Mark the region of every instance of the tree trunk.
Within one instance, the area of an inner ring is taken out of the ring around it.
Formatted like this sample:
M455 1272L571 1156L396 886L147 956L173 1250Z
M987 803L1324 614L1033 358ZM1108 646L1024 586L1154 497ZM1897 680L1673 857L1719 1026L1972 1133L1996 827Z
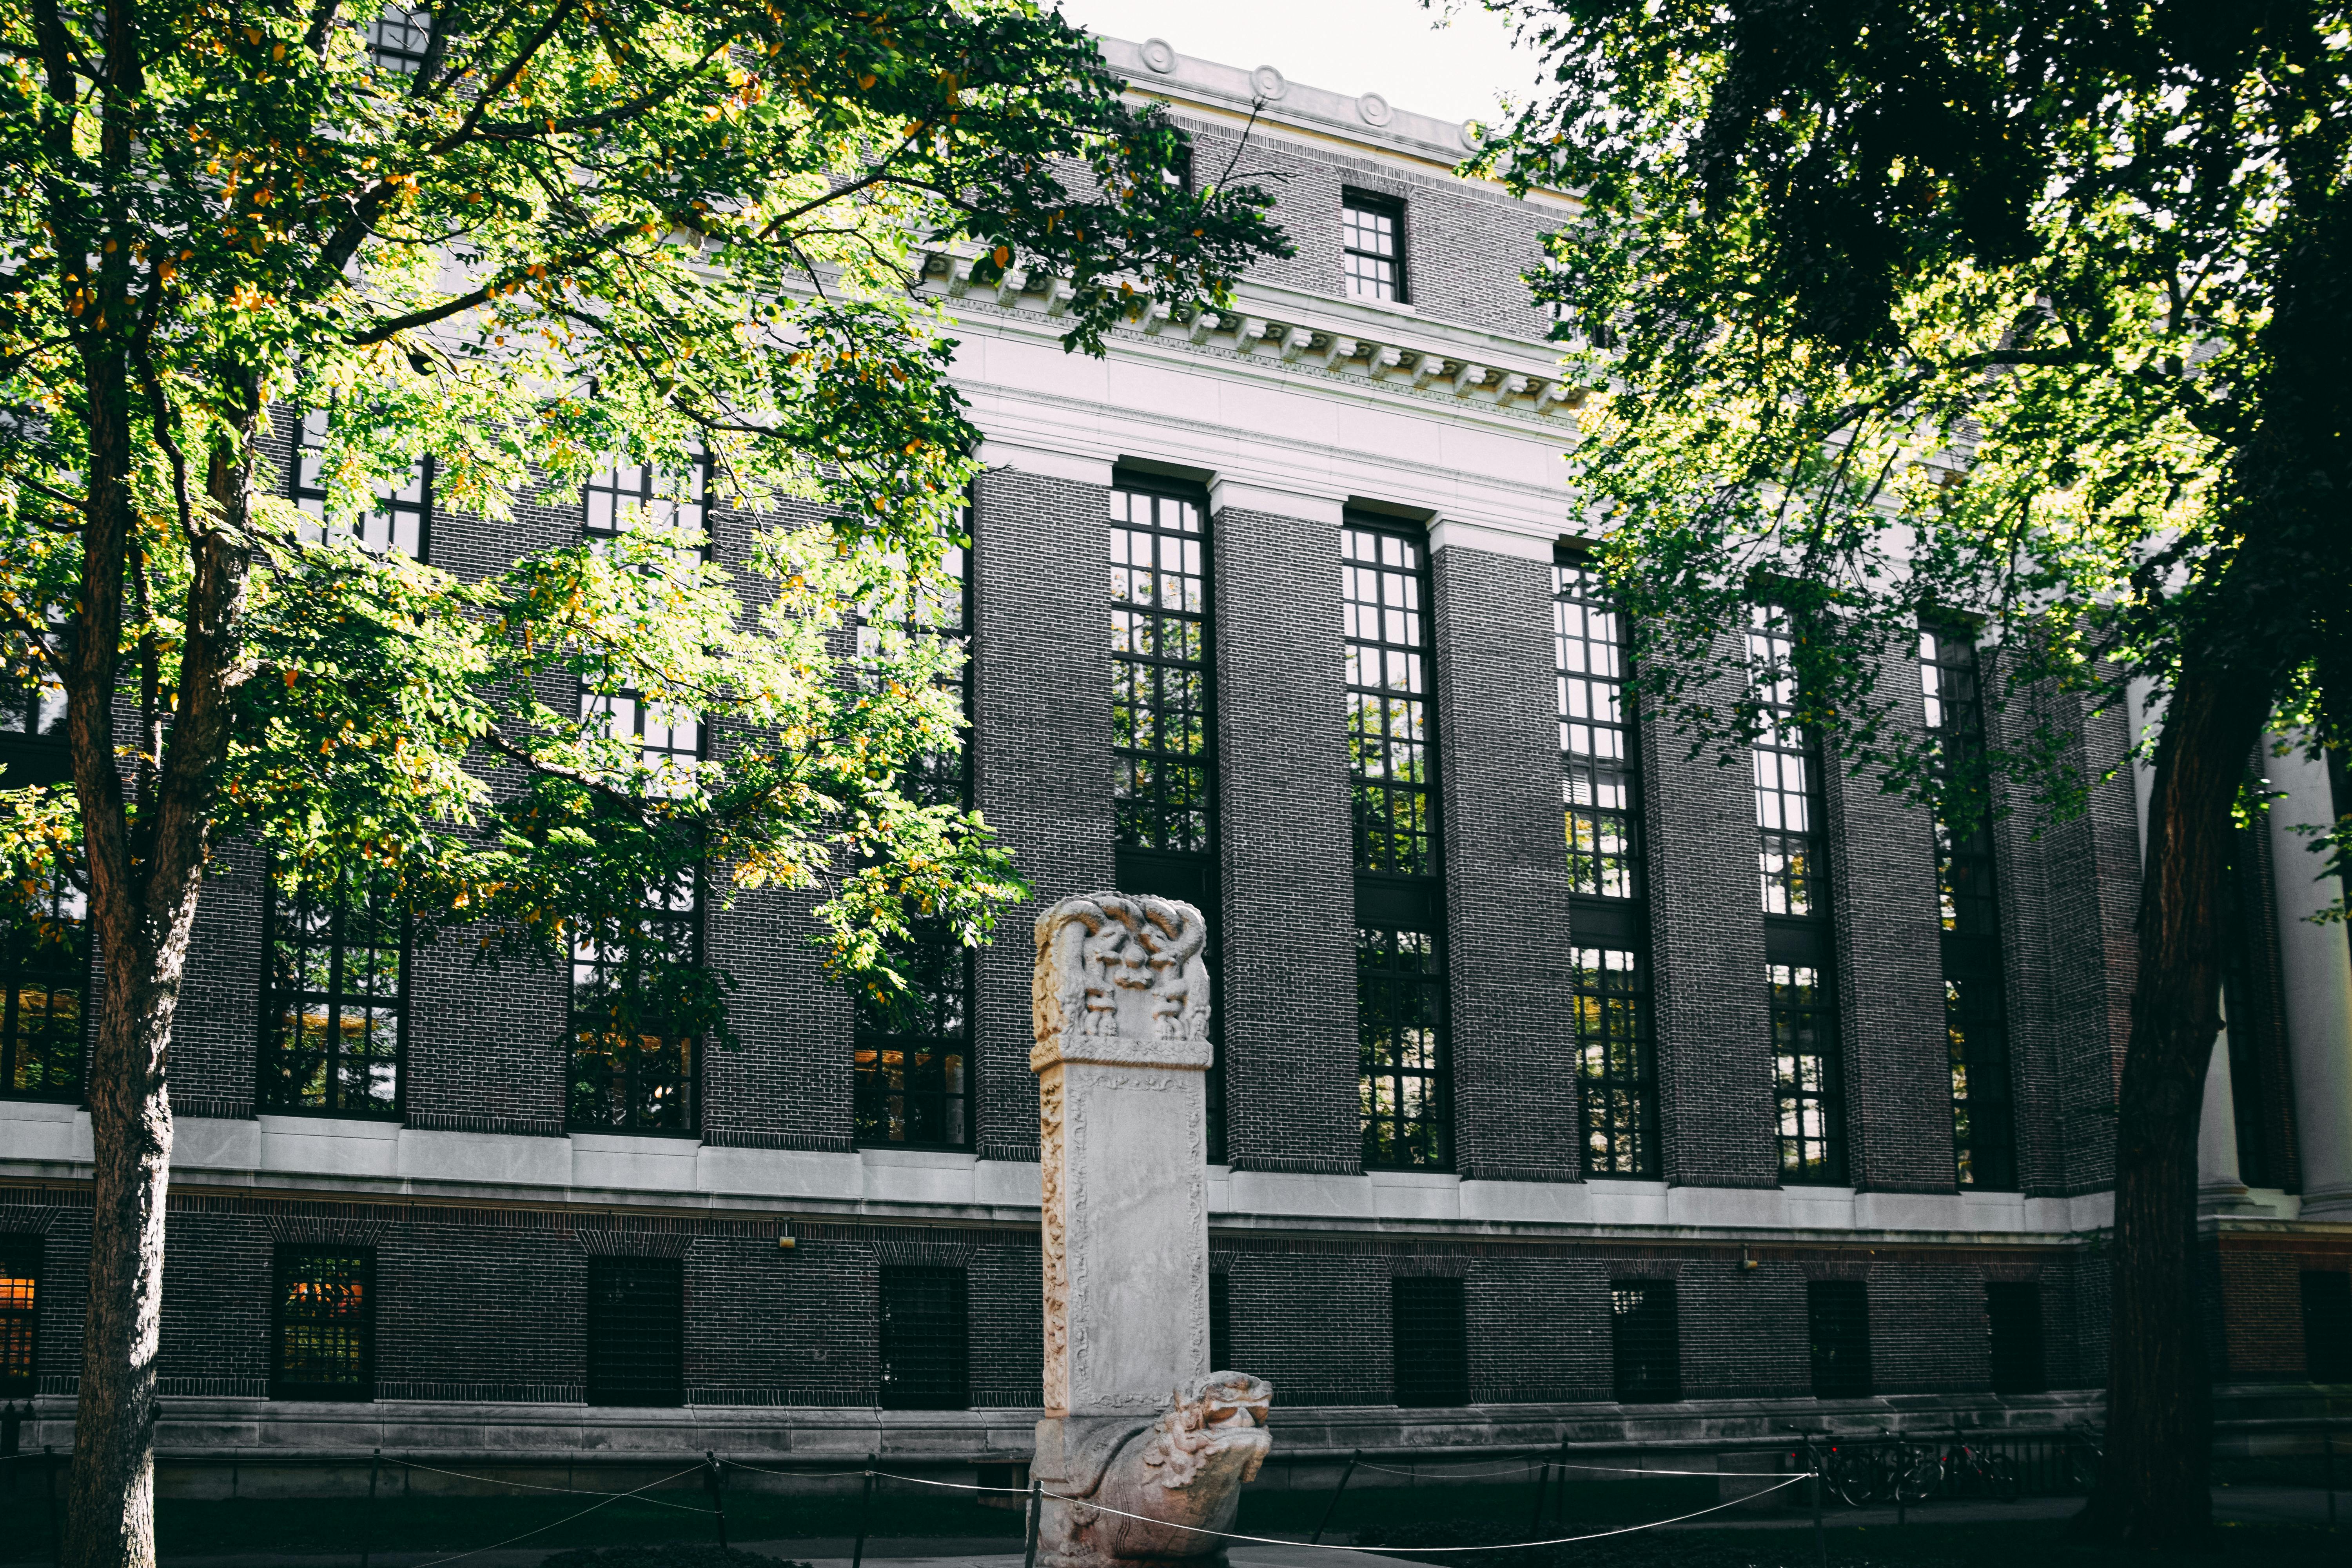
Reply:
M2198 1137L2203 1080L2218 1030L2222 943L2220 913L2232 824L2231 811L2270 710L2267 686L2230 673L2192 671L2184 674L2169 705L2158 752L2138 922L2138 969L2117 1121L2107 1427L2104 1466L2083 1523L2094 1533L2137 1546L2168 1547L2196 1540L2210 1530L2210 1385L2197 1301L2196 1207Z
M212 455L204 513L194 522L178 702L153 795L131 816L114 746L112 714L131 533L129 399L120 354L91 356L90 471L81 595L68 675L68 724L90 884L90 919L107 968L88 1086L94 1142L93 1219L73 1465L59 1561L64 1568L152 1568L154 1558L152 1464L166 1205L173 1131L165 1069L178 994L207 857L210 822L237 687L246 677L241 630L251 559L252 437L261 414L257 387L247 387L247 422Z
M155 952L123 952L110 947L89 1089L95 1155L95 1197L74 1454L61 1562L72 1568L117 1568L154 1563L152 1452L167 1184L173 1128L163 1076L181 964L163 965Z

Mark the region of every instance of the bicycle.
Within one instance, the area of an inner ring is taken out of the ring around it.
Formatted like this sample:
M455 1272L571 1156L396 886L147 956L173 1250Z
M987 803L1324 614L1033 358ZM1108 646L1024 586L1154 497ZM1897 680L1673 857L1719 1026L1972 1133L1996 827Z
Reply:
M1957 1479L1961 1496L1990 1495L2002 1502L2015 1501L2021 1495L2022 1484L2013 1460L2005 1453L1989 1452L1961 1441L1945 1460L1944 1468Z
M2103 1445L2095 1435L2084 1435L2072 1439L2065 1449L2066 1479L2072 1489L2086 1496L2095 1489L2104 1459Z

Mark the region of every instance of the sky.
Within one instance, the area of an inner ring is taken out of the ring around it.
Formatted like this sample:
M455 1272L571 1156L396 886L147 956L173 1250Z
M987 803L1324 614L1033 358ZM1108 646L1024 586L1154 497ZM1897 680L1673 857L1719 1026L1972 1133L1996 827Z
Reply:
M1352 95L1376 90L1398 108L1455 121L1495 118L1497 92L1509 89L1524 99L1536 73L1532 58L1512 51L1508 28L1473 0L1461 0L1450 20L1416 0L1058 0L1066 19L1093 32L1136 42L1157 37L1184 54L1244 68L1272 64L1290 80Z

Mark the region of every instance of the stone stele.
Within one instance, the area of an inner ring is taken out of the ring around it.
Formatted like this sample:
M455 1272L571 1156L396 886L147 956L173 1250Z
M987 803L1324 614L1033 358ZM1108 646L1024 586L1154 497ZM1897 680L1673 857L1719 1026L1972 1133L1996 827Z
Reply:
M1039 1523L1039 1559L1054 1568L1156 1563L1221 1563L1224 1543L1202 1531L1231 1529L1242 1484L1255 1475L1271 1444L1264 1425L1273 1392L1267 1382L1208 1365L1205 1073L1212 1061L1205 924L1198 910L1179 901L1105 892L1065 899L1036 921L1032 1068L1039 1078L1043 1200L1044 1404L1032 1473L1045 1495Z

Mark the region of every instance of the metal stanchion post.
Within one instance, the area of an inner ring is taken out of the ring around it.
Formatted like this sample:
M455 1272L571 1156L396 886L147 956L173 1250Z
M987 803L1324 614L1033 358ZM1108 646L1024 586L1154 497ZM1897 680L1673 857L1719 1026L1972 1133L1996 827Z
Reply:
M1042 1483L1034 1478L1030 1490L1024 1568L1034 1568L1042 1524Z
M1341 1496L1360 1458L1360 1449L1351 1451L1350 1458L1323 1517L1310 1539L1310 1544L1319 1543L1320 1536L1328 1527L1335 1512Z
M45 1443L43 1449L47 1495L47 1516L52 1561L53 1564L61 1563L62 1556L57 1513L56 1485L57 1463L53 1447Z
M866 1537L871 1497L874 1487L875 1478L872 1467L879 1457L869 1454L869 1463L865 1474L856 1538L853 1554L852 1568L861 1568Z
M2333 1425L2322 1424L2324 1483L2326 1490L2328 1526L2332 1531L2337 1526L2337 1505L2333 1469Z
M1808 1451L1811 1466L1811 1496L1813 1521L1816 1535L1817 1557L1821 1568L1827 1568L1826 1541L1822 1510L1823 1462L1822 1452L1808 1439Z
M379 1477L382 1459L381 1448L374 1449L372 1458L368 1500L362 1525L362 1550L361 1555L361 1568L368 1568L372 1552L373 1536Z
M1554 1523L1556 1529L1565 1529L1565 1510L1569 1446L1565 1436L1561 1440L1559 1462L1557 1489L1555 1493Z
M1543 1509L1549 1491L1552 1471L1551 1462L1547 1458L1540 1471L1529 1531L1530 1539L1539 1534L1541 1531Z
M724 1512L723 1479L720 1465L716 1459L714 1451L706 1450L705 1464L705 1479L706 1488L712 1500L717 1518L718 1542L723 1550L727 1545L726 1524Z

